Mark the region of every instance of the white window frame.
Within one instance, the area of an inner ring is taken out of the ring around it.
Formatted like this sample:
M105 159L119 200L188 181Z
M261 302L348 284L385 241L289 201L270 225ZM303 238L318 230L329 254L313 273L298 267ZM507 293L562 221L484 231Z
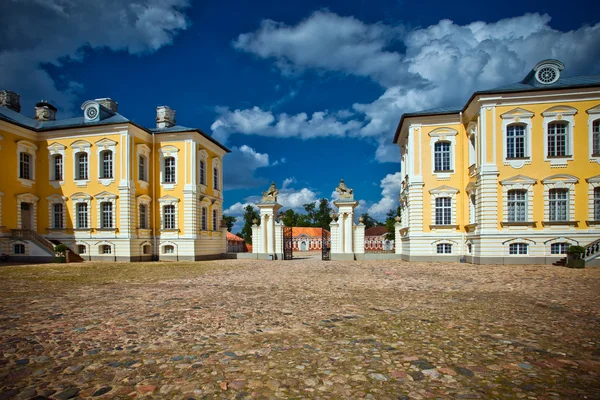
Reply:
M117 144L116 142L106 138L96 142L97 149L96 154L98 162L98 180L102 185L107 186L114 182L115 182L117 173L116 169L116 165L121 160L117 160ZM106 150L112 152L112 177L102 177L104 163L103 154ZM88 162L89 165L89 159Z
M457 205L457 195L460 190L444 185L429 191L431 199L431 222L430 227L432 230L441 229L455 229L457 226L457 217L456 213ZM436 225L436 199L442 197L449 197L451 200L451 224L445 225Z
M591 108L586 111L588 115L588 138L589 160L600 164L600 154L594 154L593 149L593 136L594 134L593 129L593 125L594 121L600 121L600 105L598 105L592 108Z
M65 231L67 227L67 211L66 202L68 199L67 197L56 194L46 197L48 203L49 225L49 231ZM63 208L62 217L62 228L58 228L54 227L54 204L61 204Z
M475 166L477 163L477 127L476 123L472 122L467 126L467 131L469 146L469 167Z
M451 160L452 162L452 146L451 142L444 140L440 140L434 143L434 171L437 173L449 173L453 171ZM435 168L438 163L438 154L440 159L439 163L442 168L441 169ZM441 147L447 144L447 150ZM447 161L447 168L444 168L444 167ZM439 145L440 149L437 149Z
M81 140L79 140L71 144L73 155L73 178L75 182L78 187L86 187L90 180L90 173L91 151L91 143ZM78 154L87 152L87 179L79 179L79 169Z
M79 243L79 242L75 244L75 249L77 253L77 254L82 255L82 254L87 255L89 254L89 245L88 245L84 243ZM84 252L80 252L81 248L85 249L84 250Z
M544 145L544 160L550 163L551 167L563 167L567 165L569 160L574 160L574 137L575 121L574 117L577 113L577 109L566 106L556 106L547 110L542 113L543 119ZM561 122L566 123L567 128L566 151L567 155L558 157L548 157L548 125L554 122Z
M477 184L474 182L470 182L466 188L466 192L468 196L469 212L469 225L477 225L477 202L478 198L477 189Z
M101 255L109 255L113 256L115 252L114 251L115 249L113 244L108 242L103 241L97 244L98 250L98 254ZM110 252L105 252L104 250L108 248Z
M222 188L222 182L221 163L220 159L217 157L213 157L212 160L212 167L211 172L212 170L211 178L212 176L211 184L213 188L214 195L219 198ZM214 187L214 176L216 170L218 187Z
M179 162L178 157L179 150L176 146L169 145L162 147L158 150L160 155L159 157L160 167L160 184L163 189L168 190L173 190L176 185L178 180L177 178ZM175 162L175 182L165 182L165 158L174 156Z
M552 254L551 247L554 244L562 243L566 243L570 246L579 244L579 242L573 239L565 237L558 237L547 241L543 244L547 245L545 246L546 250L546 256L551 257L562 257L565 255L563 254Z
M116 231L117 227L117 200L118 196L114 194L107 192L103 192L94 196L96 201L97 207L97 230L104 231ZM112 205L111 214L112 212L112 227L103 227L103 216L102 203L111 203Z
M31 193L24 193L17 196L17 223L18 229L23 229L22 222L21 203L28 203L32 204L33 209L32 210L32 230L37 232L37 220L38 204L39 198Z
M511 189L507 191L507 206L506 213L507 217L506 220L510 223L529 222L528 213L529 206L528 191L523 189ZM523 199L511 199L511 194L523 194ZM520 203L522 203L523 209L524 220L519 220L521 214L520 211ZM511 207L514 207L513 213L514 215L514 220L510 220Z
M136 171L138 183L143 190L147 189L149 185L150 177L150 153L151 151L149 146L145 144L137 144L136 147L136 157L137 167ZM139 162L140 158L144 158L145 164L145 179L141 179L139 171L140 171L140 167Z
M219 227L218 226L219 213L218 209L214 208L212 210L211 220L212 226L212 231L217 231Z
M21 140L17 142L16 150L17 156L17 178L21 184L25 187L32 187L35 182L36 176L36 154L38 147L34 144L25 140ZM20 154L23 153L30 155L29 171L30 169L30 178L21 178L20 173Z
M532 152L532 124L531 120L534 115L531 111L520 108L516 108L501 115L502 123L502 133L503 165L518 169L526 165L531 164ZM508 158L507 139L508 141L508 125L521 124L525 126L525 157L517 159L513 158Z
M452 254L452 244L448 243L438 243L436 246L436 254L441 254L445 255ZM440 253L440 246L442 246L442 250ZM449 251L445 251L448 249L449 249Z
M503 208L502 225L513 226L518 225L522 225L526 222L528 227L533 227L533 220L534 186L537 182L537 179L522 175L517 175L500 181L502 188ZM508 192L512 190L526 190L527 214L527 221L519 222L508 221ZM518 229L523 229L523 226L519 226Z
M179 231L179 199L175 197L171 196L164 196L158 200L160 207L160 228L161 232L177 234ZM172 204L175 208L175 229L164 229L165 225L164 206Z
M29 247L26 242L22 241L16 241L12 243L11 244L11 251L12 255L19 256L24 256L28 254L28 247ZM16 251L17 247L15 246L22 246L23 251L22 252L18 252Z
M509 255L514 256L530 255L529 254L529 244L525 242L514 242L516 243L511 243L508 245L508 249ZM515 245L516 252L511 252L511 248ZM525 251L523 253L522 251L523 247Z
M198 174L197 172L198 179L198 185L200 185L200 189L202 192L206 192L207 186L207 181L208 159L208 154L206 150L202 149L198 151ZM204 171L202 171L201 164L202 162L204 165Z
M458 243L454 241L446 239L440 239L442 240L437 240L431 243L431 251L433 255L440 256L449 256L456 255L457 253ZM438 245L449 245L450 247L450 252L448 253L437 253Z
M588 214L587 225L600 225L600 220L596 220L595 215L595 204L594 195L595 189L600 187L600 175L596 175L586 179L586 181L588 184Z
M454 129L446 127L442 127L436 129L429 133L430 139L431 163L431 173L439 180L449 180L451 175L455 174L456 158L456 139L458 131ZM435 171L435 142L450 142L450 171L441 171L439 172Z
M201 221L201 230L206 231L208 230L208 207L206 206L202 206L201 209L201 217L200 215Z
M166 241L166 242L160 244L160 254L163 255L167 255L174 256L178 255L178 247L176 243L170 241ZM167 246L172 246L174 250L174 252L172 253L166 253L165 248Z
M49 182L55 189L65 184L65 172L66 150L66 146L58 143L54 143L48 147L49 171ZM62 156L62 174L61 179L56 179L55 166L55 160L57 156Z
M578 181L578 178L574 176L565 174L556 174L542 180L542 184L544 185L544 224L549 225L573 225L577 222L575 219L575 185ZM550 221L550 189L563 189L568 190L567 203L568 211L567 213L568 221Z
M137 197L137 210L138 232L142 235L148 235L151 230L150 220L151 212L151 205L152 199L147 195L142 195ZM141 218L139 210L141 205L146 205L146 228L141 228L141 222L140 218Z
M74 218L73 229L75 231L91 231L91 196L81 192L75 194L71 196L71 198L73 205L73 214ZM87 227L79 227L78 221L78 215L79 217L77 205L84 202L87 206Z
M165 230L175 230L177 226L176 219L176 210L177 212L175 205L171 204L164 204L161 206L163 210L163 225L162 229ZM172 216L171 213L166 212L168 210L172 210Z

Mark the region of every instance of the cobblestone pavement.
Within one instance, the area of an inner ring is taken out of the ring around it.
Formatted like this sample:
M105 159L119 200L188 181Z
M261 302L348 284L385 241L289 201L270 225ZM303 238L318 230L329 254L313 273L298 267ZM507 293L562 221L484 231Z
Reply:
M408 263L400 261L325 262L315 259L285 261L228 260L197 263L95 264L0 267L0 399L136 398L179 399L200 398L441 399L600 399L600 269L571 269L548 266L476 266L465 264Z

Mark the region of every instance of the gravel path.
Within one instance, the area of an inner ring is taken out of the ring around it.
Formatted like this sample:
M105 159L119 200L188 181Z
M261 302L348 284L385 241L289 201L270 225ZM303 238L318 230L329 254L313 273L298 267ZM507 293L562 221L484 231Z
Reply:
M579 270L547 266L475 266L467 264L411 263L396 261L328 262L310 259L286 261L229 260L192 263L145 263L0 267L0 399L138 398L175 399L227 398L412 399L600 399L600 268Z

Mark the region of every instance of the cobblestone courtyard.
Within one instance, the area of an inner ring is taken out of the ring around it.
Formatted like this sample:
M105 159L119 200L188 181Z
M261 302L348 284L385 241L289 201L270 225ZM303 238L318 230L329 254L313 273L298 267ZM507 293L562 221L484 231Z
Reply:
M185 399L194 398L353 398L396 399L455 398L600 399L600 269L575 270L550 266L476 266L465 264L425 264L396 261L334 262L309 259L280 262L233 260L196 263L96 264L1 267L0 272L0 399L135 398Z

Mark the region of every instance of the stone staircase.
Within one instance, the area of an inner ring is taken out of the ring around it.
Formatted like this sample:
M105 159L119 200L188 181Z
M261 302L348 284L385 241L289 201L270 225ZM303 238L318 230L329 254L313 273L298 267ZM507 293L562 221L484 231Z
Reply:
M583 247L585 248L584 259L587 261L594 259L600 256L600 238ZM567 257L564 257L552 264L558 266L566 266L567 261Z
M61 242L56 240L49 240L44 237L36 232L32 230L18 229L14 230L14 228L11 232L11 238L17 240L23 240L32 242L52 256L56 256L54 249L56 245L61 244ZM69 249L66 256L68 262L82 262L84 261L80 256Z

